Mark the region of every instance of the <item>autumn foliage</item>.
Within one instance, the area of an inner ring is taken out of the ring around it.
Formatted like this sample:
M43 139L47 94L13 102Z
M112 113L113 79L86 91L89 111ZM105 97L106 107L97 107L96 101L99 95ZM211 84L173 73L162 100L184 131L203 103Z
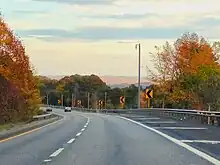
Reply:
M36 82L31 69L28 56L26 55L25 50L20 40L14 36L12 32L0 17L0 85L1 83L0 92L0 122L3 123L15 121L26 120L36 113L38 109L38 105L40 101L39 97L39 93Z
M156 53L152 53L154 60L157 73L154 73L151 71L153 81L157 84L155 88L157 96L155 99L156 106L161 106L165 104L165 107L186 108L206 109L208 105L213 105L212 107L216 110L220 93L215 93L214 96L210 93L213 89L217 90L217 87L220 85L216 79L220 76L219 63L219 44L220 43L216 42L212 44L207 41L203 38L194 33L186 33L180 38L172 45L167 42L163 47L156 47L157 51ZM157 98L164 101L159 103ZM211 100L210 97L217 98Z

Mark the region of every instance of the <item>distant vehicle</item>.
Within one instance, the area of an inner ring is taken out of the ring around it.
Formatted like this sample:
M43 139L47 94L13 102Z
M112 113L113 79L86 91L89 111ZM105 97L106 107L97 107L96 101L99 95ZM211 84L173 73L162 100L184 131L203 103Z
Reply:
M52 108L48 108L47 107L46 112L52 112Z
M65 107L64 112L71 112L71 107Z

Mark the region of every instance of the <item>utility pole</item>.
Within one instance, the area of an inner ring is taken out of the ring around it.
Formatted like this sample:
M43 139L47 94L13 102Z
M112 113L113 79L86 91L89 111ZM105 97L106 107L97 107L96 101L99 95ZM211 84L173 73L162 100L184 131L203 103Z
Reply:
M63 94L61 94L62 107L63 107Z
M137 46L134 48L138 49L138 109L140 109L140 78L141 72L140 74L141 70L140 72L141 66L141 44L139 43L135 45Z
M89 111L90 103L90 94L89 91L87 95L88 99L88 109Z
M107 98L107 92L105 92L105 108L106 110Z
M47 96L47 105L49 105L49 102L48 97L49 99L48 92L46 98Z
M73 98L74 96L72 92L71 103L72 107L74 107L73 102Z

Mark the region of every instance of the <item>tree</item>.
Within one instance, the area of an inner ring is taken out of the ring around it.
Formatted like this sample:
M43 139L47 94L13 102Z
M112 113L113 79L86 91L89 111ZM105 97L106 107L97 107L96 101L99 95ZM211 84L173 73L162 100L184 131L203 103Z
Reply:
M4 111L8 111L5 122L10 122L15 120L26 120L35 114L36 114L39 109L38 104L40 103L39 92L36 80L33 75L33 72L31 68L29 63L29 59L25 52L25 49L20 41L14 36L12 32L5 23L1 17L0 19L0 73L5 90L10 90L8 91L12 92L5 95L8 99L5 100L8 106L4 106L0 107L0 114L4 113ZM17 103L10 102L11 98L19 98L19 104ZM4 90L2 87L2 92L0 95L4 95ZM11 104L13 106L10 108Z
M180 38L175 42L173 46L167 42L162 48L156 47L157 53L153 54L152 55L155 62L155 66L157 73L151 76L155 79L152 80L157 83L157 87L158 93L160 98L163 98L163 102L166 102L166 106L186 108L197 104L199 109L204 106L205 102L202 98L203 97L197 88L199 86L204 88L204 85L209 83L207 80L211 81L209 73L211 72L206 69L215 70L219 68L219 53L220 47L218 42L211 45L202 37L198 37L198 35L194 33L186 33ZM201 77L203 72L205 71L207 79L206 81ZM218 73L219 72L215 72L217 77ZM217 81L214 82L217 83Z

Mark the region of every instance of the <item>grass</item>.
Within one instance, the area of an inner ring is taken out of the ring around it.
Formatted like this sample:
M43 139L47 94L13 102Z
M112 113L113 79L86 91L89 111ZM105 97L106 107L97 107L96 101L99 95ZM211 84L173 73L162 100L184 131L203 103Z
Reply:
M10 129L13 125L11 124L2 124L4 125L0 125L0 132L6 130Z

